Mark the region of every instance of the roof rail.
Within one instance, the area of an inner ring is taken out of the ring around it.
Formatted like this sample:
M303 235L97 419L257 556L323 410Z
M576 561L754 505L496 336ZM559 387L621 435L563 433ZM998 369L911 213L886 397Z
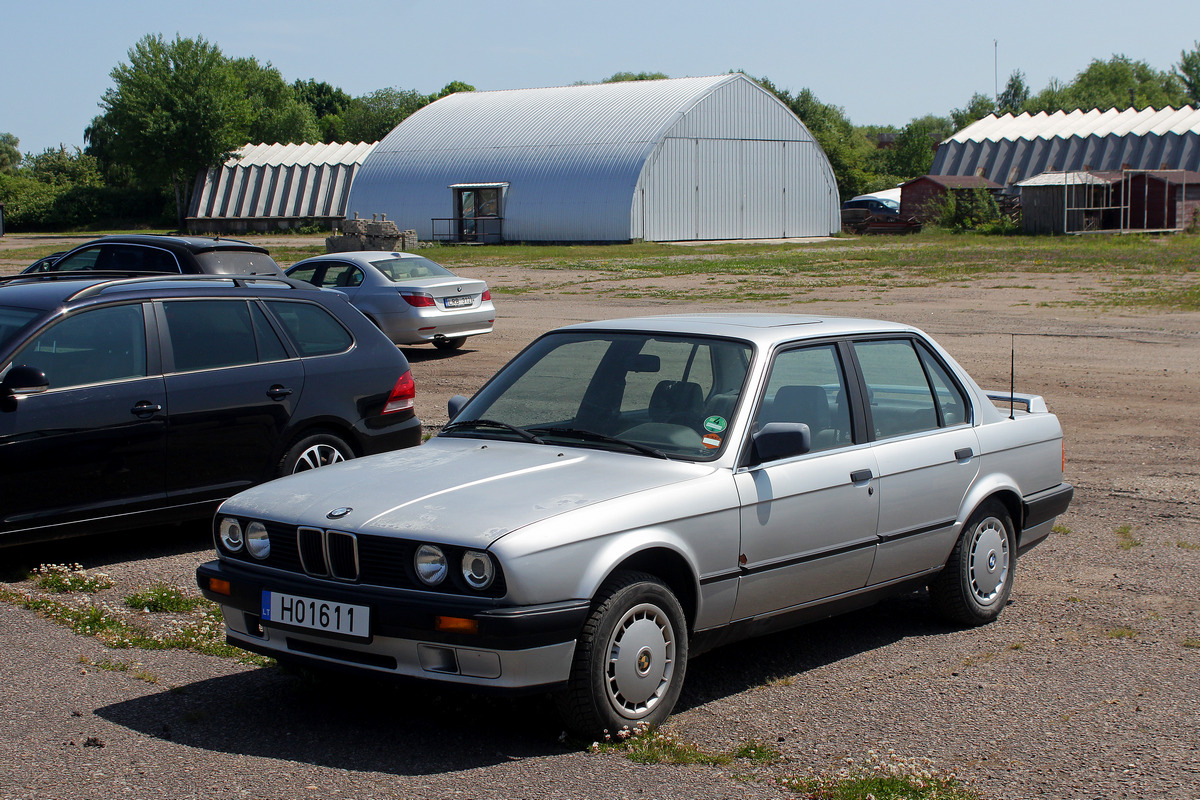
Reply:
M110 271L88 270L67 270L69 271L51 272L22 273L6 276L0 276L0 283L6 284L13 283L35 283L41 281L76 280L93 280L99 278L107 278L112 279L119 278L138 277L148 275L143 271ZM165 273L169 276L173 273Z
M183 275L166 273L146 276L143 272L139 277L123 277L93 284L83 288L68 297L67 301L85 299L115 288L136 288L139 284L162 283L213 283L220 282L231 283L236 288L245 288L254 283L267 283L291 289L304 289L311 290L315 288L312 284L283 276L272 275Z

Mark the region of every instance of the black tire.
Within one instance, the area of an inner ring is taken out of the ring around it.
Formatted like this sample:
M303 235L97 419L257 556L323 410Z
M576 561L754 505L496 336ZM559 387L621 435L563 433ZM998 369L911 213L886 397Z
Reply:
M466 337L448 337L446 338L434 339L433 343L436 348L443 351L452 351L461 348L465 341Z
M329 433L317 433L301 437L291 445L281 460L277 471L281 477L354 458L354 451L346 442L337 436Z
M950 621L971 626L986 624L997 618L1009 600L1012 591L1016 561L1016 541L1013 523L1007 509L996 500L989 500L979 507L968 520L944 568L929 585L931 597L938 612Z
M638 725L657 726L667 719L678 698L686 674L688 640L684 611L670 589L653 575L637 572L620 572L609 578L595 598L592 611L578 639L568 685L555 699L568 731L586 740L602 740L606 734L615 739L622 729L634 730Z

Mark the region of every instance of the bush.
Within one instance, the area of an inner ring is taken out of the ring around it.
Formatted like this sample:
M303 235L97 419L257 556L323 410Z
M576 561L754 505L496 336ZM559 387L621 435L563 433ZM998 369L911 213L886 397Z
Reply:
M132 224L170 224L174 214L164 214L164 200L161 192L136 189L43 182L25 174L11 175L0 174L0 202L5 203L5 228L14 232L53 231L75 230L90 227L128 227Z
M948 191L939 201L929 206L935 226L956 232L973 231L986 234L1005 235L1016 233L1018 228L1016 223L1001 213L1000 208L990 191L981 188L963 191Z

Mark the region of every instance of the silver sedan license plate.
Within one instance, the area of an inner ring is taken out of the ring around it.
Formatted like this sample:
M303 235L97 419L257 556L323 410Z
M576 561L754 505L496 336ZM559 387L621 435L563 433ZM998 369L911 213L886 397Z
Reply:
M473 297L469 296L459 296L455 297L445 297L444 304L446 308L458 308L470 306L474 303Z
M262 595L262 620L266 622L299 627L324 632L363 638L370 637L370 608L365 606L334 602L263 590Z

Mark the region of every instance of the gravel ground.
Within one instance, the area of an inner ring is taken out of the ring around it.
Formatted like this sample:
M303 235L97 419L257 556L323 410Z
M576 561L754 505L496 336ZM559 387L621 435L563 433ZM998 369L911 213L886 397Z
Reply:
M442 693L435 688L333 678L320 680L180 651L112 650L19 608L0 602L0 634L5 648L0 693L0 798L603 798L788 797L777 778L889 758L954 774L986 798L1200 798L1200 472L1194 408L1200 400L1200 314L1101 311L1036 303L1077 298L1081 279L1068 275L1022 276L1037 290L958 286L905 290L862 301L852 290L801 307L805 313L853 314L910 321L936 336L985 387L1008 387L1010 331L1017 333L1017 390L1042 393L1063 422L1068 446L1067 476L1078 489L1061 531L1020 561L1012 604L992 626L962 631L937 622L921 593L856 614L713 651L691 662L683 696L665 731L707 751L722 752L756 740L782 753L775 763L714 766L642 765L560 739L552 708L543 698L501 699ZM639 313L729 309L729 304L692 305L534 293L498 296L499 329L455 354L407 349L418 383L418 411L431 426L443 422L448 395L471 392L534 335L561 323ZM183 526L3 552L5 568L77 561L110 575L117 585L101 594L110 604L161 579L193 592L193 568L213 555L204 526ZM507 266L501 273L463 270L503 286L539 279ZM95 666L107 661L129 664L124 672ZM1 587L28 591L31 584L14 579ZM696 277L662 278L677 289Z

